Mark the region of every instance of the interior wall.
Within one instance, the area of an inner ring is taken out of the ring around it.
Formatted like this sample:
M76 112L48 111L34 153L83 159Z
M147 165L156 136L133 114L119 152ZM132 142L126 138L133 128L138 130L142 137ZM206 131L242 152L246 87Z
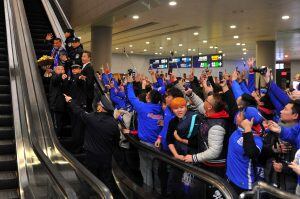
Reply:
M125 54L112 54L112 64L111 71L114 73L126 73L129 68L134 68L138 73L142 73L143 74L148 75L149 60L155 57L151 56L137 55L129 55L128 59ZM224 62L223 60L223 67L219 68L212 68L212 72L213 76L218 76L218 72L222 70L224 73L225 68L227 72L232 72L237 66L240 71L244 70L248 70L248 66L244 66L244 64L242 60L234 61L225 60ZM182 76L184 72L185 73L188 74L190 73L190 69L174 69L173 72L178 76ZM196 68L195 71L195 75L198 76L201 74L202 69ZM162 70L158 70L160 71L158 72L163 71L163 73L167 73L169 71L166 69Z
M293 79L297 73L300 73L300 60L296 60L298 61L291 61L291 80L293 80Z

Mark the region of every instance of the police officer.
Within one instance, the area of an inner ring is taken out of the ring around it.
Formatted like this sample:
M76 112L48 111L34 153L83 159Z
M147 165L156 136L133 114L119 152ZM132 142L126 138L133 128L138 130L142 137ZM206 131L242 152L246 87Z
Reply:
M87 100L86 91L86 78L81 73L81 69L80 65L72 65L72 72L71 79L70 77L66 86L67 87L67 91L66 93L72 97L76 102L77 106L78 106L84 110L86 110L86 98ZM72 151L74 153L80 153L82 149L84 134L84 124L77 114L76 116L71 109L70 114L72 130L72 146L73 144Z
M65 95L65 100L70 106L74 114L80 117L81 121L82 121L86 124L84 142L84 147L86 151L86 157L85 164L87 168L105 184L106 184L115 197L119 192L116 185L112 175L112 155L116 146L118 145L120 134L119 128L117 123L113 117L113 107L109 103L105 96L96 96L95 103L95 107L96 112L88 113L78 105L72 97Z
M86 78L87 89L86 87L87 95L87 111L90 112L92 111L92 105L94 97L94 82L95 84L94 70L90 62L91 62L91 52L87 51L83 51L82 57L82 61L83 65L81 74L82 73Z
M65 37L65 48L68 54L69 54L70 50L71 52L72 46L72 41L75 36L74 35L74 30L72 29L66 29L64 33Z
M83 51L83 47L81 43L80 44L80 39L78 38L73 38L72 41L72 48L70 50L69 55L70 59L74 62L72 63L75 64L82 65L81 56L82 58Z
M54 127L56 134L59 138L61 135L61 133L63 121L63 115L65 111L65 101L63 96L64 90L64 84L67 80L67 76L64 71L64 67L62 66L57 66L54 70L54 74L52 75L50 80L49 95L49 103L52 119L53 119Z

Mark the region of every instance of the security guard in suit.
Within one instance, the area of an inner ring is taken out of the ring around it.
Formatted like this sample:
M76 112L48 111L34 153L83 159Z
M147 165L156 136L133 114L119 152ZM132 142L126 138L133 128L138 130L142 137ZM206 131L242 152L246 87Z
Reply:
M80 39L78 38L73 38L72 41L72 47L69 52L69 56L70 58L73 62L73 64L76 64L81 66L82 64L81 58L83 53L83 47L81 43L80 44Z
M69 96L65 95L65 99L71 108L72 112L76 115L79 116L86 126L85 131L84 143L84 147L86 151L86 155L85 166L96 176L105 184L106 184L115 197L119 194L117 186L113 178L112 171L112 156L114 151L118 144L120 137L120 131L117 123L113 116L113 108L112 106L104 95L100 96L96 96L95 103L94 107L96 111L91 113L86 112L86 111L78 106L78 103Z
M94 97L94 89L95 77L94 70L91 64L91 52L87 51L83 51L82 57L82 61L83 65L82 66L82 70L81 74L85 76L86 77L86 81L87 101L87 112L92 112L92 105Z

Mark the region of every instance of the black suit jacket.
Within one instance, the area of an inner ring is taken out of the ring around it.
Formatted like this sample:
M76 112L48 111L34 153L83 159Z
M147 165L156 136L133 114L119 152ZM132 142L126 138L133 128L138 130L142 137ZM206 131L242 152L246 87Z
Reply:
M93 99L94 95L94 85L95 81L94 70L91 64L90 63L86 65L83 69L81 73L83 75L87 77L86 80L86 88L87 96L89 99Z

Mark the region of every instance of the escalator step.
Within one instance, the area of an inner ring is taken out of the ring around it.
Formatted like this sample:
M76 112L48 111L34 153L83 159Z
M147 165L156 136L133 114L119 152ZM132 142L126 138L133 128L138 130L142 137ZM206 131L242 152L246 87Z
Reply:
M9 75L9 71L8 68L0 68L0 75L4 76L5 75Z
M10 80L8 76L2 76L0 73L0 84L2 85L6 85L10 83L10 81L8 80Z
M19 199L20 197L17 189L3 189L5 190L0 190L0 198L13 199Z
M7 54L0 54L0 60L4 61L8 60L8 58Z
M12 114L12 108L11 104L0 104L0 114Z
M8 68L8 61L0 61L0 68Z
M11 95L9 94L0 94L0 104L7 104L11 102Z
M0 140L7 140L14 139L14 131L13 127L0 127Z
M0 189L14 189L18 188L18 182L17 173L14 171L6 172L8 171L2 171L4 172L0 172Z
M0 93L7 94L11 93L10 92L10 86L8 85L0 85ZM1 96L3 94L0 94L0 98Z
M13 119L12 115L0 115L0 126L12 126L13 124Z
M17 170L17 162L16 155L0 155L0 171L8 171Z
M0 154L6 155L9 154L14 154L16 152L15 145L15 144L14 140L0 140Z

